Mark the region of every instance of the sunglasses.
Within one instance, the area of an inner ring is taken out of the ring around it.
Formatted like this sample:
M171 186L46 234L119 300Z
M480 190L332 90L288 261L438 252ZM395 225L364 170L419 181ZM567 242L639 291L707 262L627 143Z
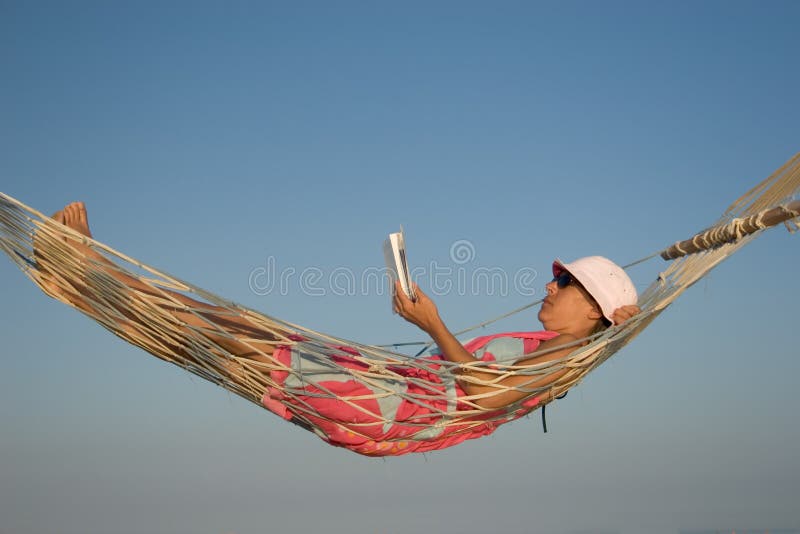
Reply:
M562 289L566 287L572 283L578 283L569 272L563 272L557 276L553 278L552 282L556 282L558 288Z

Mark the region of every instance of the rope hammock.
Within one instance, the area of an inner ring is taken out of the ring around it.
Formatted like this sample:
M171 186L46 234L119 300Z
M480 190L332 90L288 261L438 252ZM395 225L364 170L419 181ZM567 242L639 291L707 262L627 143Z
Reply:
M642 260L660 256L671 263L640 296L641 313L623 323L575 344L575 350L563 358L538 364L515 365L519 358L456 364L398 353L384 346L367 345L318 332L238 305L151 267L59 223L11 197L0 193L0 248L47 294L80 310L114 334L152 354L270 410L334 443L363 454L383 455L432 450L486 434L500 424L518 418L566 393L587 375L633 339L690 286L767 228L783 223L793 233L800 222L800 153L732 204L715 224L687 240L681 241ZM469 375L472 369L495 377L478 383L494 386L491 392L453 399L451 387L458 372L460 381L480 380ZM524 398L501 409L484 409L477 401L511 389L526 393ZM397 405L421 408L402 420L402 431L375 439L375 425L385 430L397 423ZM557 372L561 377L544 387L509 386L502 383L510 376L529 376L531 383ZM330 416L318 407L331 401L350 410L347 420ZM456 333L462 335L542 302L538 301ZM336 386L343 376L364 386L359 391L342 393ZM287 358L302 349L304 368L299 369ZM440 437L446 428L449 436L444 443ZM338 374L336 380L321 380Z

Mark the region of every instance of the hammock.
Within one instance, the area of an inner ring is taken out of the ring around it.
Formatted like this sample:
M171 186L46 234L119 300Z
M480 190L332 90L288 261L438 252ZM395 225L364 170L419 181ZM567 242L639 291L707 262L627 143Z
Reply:
M435 449L489 433L495 427L545 405L574 387L587 375L633 339L692 284L767 228L782 223L793 233L800 223L800 153L732 204L714 225L692 237L629 265L659 256L672 262L640 296L641 313L619 326L615 326L591 337L588 344L576 343L574 352L557 360L522 366L503 360L458 364L408 356L381 346L367 345L318 332L238 305L144 264L59 223L11 197L0 193L0 248L47 294L80 310L114 334L152 354L271 410L338 446L330 437L331 427L356 438L359 445L348 447L362 454L383 455ZM327 369L322 374L335 371L368 386L367 393L342 394L322 381L316 382L312 395L286 385L306 382L317 369L299 370L279 355L298 349ZM367 431L378 424L387 428L395 422L373 405L392 401L426 408L423 415L406 418L402 436L375 441ZM456 371L460 380L476 380L468 373L475 368L496 378L478 383L494 386L492 392L462 397L455 404L443 384L453 383ZM482 408L479 399L511 390L523 391L526 397L501 409ZM530 376L532 382L554 373L562 373L557 380L542 388L504 386L501 381L512 375ZM363 416L340 421L319 412L319 402L334 401ZM452 437L444 444L433 439L445 427ZM338 347L344 358L331 358L330 347ZM461 331L459 335L494 322L496 318ZM267 402L267 393L281 400L278 407ZM541 302L537 301L500 317L505 317Z

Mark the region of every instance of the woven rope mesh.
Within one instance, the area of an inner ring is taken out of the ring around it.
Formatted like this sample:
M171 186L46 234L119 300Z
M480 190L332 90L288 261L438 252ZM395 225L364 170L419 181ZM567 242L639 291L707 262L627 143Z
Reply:
M272 357L274 347L302 345L303 352L330 369L337 365L330 357L331 347L349 347L358 352L347 353L363 365L357 369L339 367L336 371L348 374L370 386L376 398L400 397L427 407L428 412L438 414L442 425L460 425L464 432L487 420L504 420L535 408L523 406L523 399L500 410L487 410L475 404L476 397L462 397L457 409L443 397L441 381L454 380L454 364L426 360L321 333L230 302L170 275L139 262L103 244L86 237L6 195L0 194L0 247L43 291L83 312L116 335L154 355L214 383L259 405L266 391L283 386L270 377L275 370L287 373L299 384L311 378ZM546 388L512 388L544 398L539 407L578 384L586 375L632 340L689 286L764 230L760 230L714 248L674 260L640 296L641 313L619 327L612 327L559 360L519 367L512 362L477 362L467 365L492 374L493 394L511 389L501 383L509 375L528 375L533 380L564 370L563 376ZM800 154L735 202L713 226L723 225L796 198L800 185ZM319 416L303 397L284 387L283 394L294 401L285 403L295 422L314 430L313 418ZM314 394L328 396L350 404L355 410L365 410L359 398L350 398L322 388ZM421 435L429 424L429 418L405 423L419 426ZM476 380L466 373L459 380ZM381 419L381 413L369 413L370 417ZM415 384L412 395L406 385Z

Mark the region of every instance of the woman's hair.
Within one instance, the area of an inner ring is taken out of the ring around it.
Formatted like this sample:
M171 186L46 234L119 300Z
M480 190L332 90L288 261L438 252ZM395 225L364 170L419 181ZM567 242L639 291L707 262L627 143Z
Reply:
M600 314L602 316L596 322L595 326L591 331L589 335L592 336L599 334L614 324L603 315L602 308L594 297L586 289L581 286L583 290L584 295L587 296L590 302Z
M595 298L583 285L575 276L569 273L572 278L572 282L588 300L593 307L600 313L601 317L597 320L595 325L588 335L593 336L602 332L614 324L607 318L603 314L602 308Z
M592 336L599 334L614 324L603 316L597 321L595 326L592 330L589 335ZM599 305L598 308L599 310Z

